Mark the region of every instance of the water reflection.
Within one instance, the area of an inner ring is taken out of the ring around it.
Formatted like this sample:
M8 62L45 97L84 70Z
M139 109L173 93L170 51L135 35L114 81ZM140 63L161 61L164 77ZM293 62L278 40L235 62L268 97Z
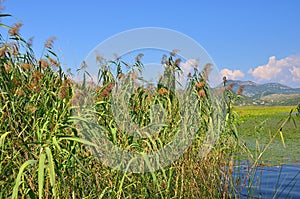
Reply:
M235 195L244 198L300 198L300 164L285 164L277 166L269 166L261 165L251 169L251 166L245 162L241 162L237 167L236 165L234 169L232 182L236 185Z

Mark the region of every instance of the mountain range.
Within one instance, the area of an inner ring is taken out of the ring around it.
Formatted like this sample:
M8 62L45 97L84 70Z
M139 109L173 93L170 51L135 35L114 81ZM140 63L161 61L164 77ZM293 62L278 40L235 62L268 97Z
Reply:
M243 89L241 96L244 96L241 103L246 105L247 104L251 104L274 105L297 105L300 101L300 88L294 88L278 83L271 83L259 84L252 81L230 80L226 81L226 86L230 85L233 92L237 93L239 89L242 85Z

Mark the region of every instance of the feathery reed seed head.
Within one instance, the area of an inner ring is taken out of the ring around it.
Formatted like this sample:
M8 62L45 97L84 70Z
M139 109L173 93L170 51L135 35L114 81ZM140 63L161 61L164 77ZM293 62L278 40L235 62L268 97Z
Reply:
M13 43L12 46L12 53L16 58L19 54L19 49L16 43Z
M8 48L8 44L5 44L1 47L0 52L0 57L3 57L5 54Z
M171 53L170 51L170 55L172 56L176 56L177 54L180 50L178 49L173 49Z
M206 82L208 79L208 77L210 73L212 70L212 64L209 63L205 64L205 65L203 69L203 78Z
M96 55L96 60L97 62L101 62L103 59L103 57L99 54Z
M165 64L167 59L167 55L166 57L165 53L162 57L161 62L161 64Z
M200 89L198 92L198 96L201 98L205 97L206 95L205 90L204 89Z
M7 74L8 73L11 71L11 66L6 63L4 63L4 67Z
M62 84L60 91L58 94L58 98L63 99L67 97L67 90L69 86L69 81L67 80L69 79L65 80Z
M160 95L164 95L168 93L167 89L165 88L160 88L158 91L158 92Z
M42 80L40 79L44 76L43 75L40 71L37 70L33 72L32 75L32 79L37 80L37 81Z
M203 88L206 84L206 82L204 81L200 81L202 82L199 82L195 85L198 89Z
M55 37L51 37L46 41L45 46L47 48L52 48L53 46L54 41L58 38Z
M80 69L82 70L86 68L87 68L87 64L84 60L81 64Z
M19 88L17 88L15 93L17 93L15 94L19 97L21 97L25 95L24 91Z
M118 73L118 79L122 79L126 76L125 75L124 73L120 73L119 75Z
M115 84L116 83L112 82L108 84L100 94L99 97L108 97L110 94Z
M227 88L226 89L226 90L231 91L232 91L232 89L235 84L236 83L233 83L229 84Z
M241 95L243 92L245 85L241 85L238 90L237 93L237 95Z
M51 66L58 67L60 66L59 62L50 57L48 57L49 63L50 61Z
M49 65L49 63L44 59L40 59L38 62L38 64L42 69L46 69Z
M140 53L136 56L135 61L137 62L141 62L141 60L144 55L145 54Z
M21 68L24 70L28 70L32 68L32 65L27 63L21 63Z
M31 46L32 48L33 42L34 37L30 37L26 43L28 45L26 46L30 48Z
M15 23L17 24L13 24L15 25L8 30L10 31L8 31L11 36L15 36L20 34L19 33L20 27L24 24L20 23Z
M174 65L174 66L179 67L179 65L181 61L181 59L179 58L175 60Z

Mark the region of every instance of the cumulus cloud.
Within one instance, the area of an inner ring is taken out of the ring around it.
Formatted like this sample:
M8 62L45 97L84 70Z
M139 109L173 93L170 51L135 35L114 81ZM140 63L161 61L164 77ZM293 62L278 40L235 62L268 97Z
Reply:
M220 72L222 76L226 76L227 79L236 80L244 77L245 76L243 72L240 70L232 70L225 68L226 69L222 69Z
M292 72L291 73L292 75L292 80L295 82L300 82L300 67L296 68L298 67L294 67L288 71Z
M182 69L185 73L191 71L192 68L197 68L199 64L198 60L194 59L188 59L187 61L181 64L181 67Z
M300 55L292 55L294 56L290 56L280 59L276 59L276 57L272 55L269 59L268 63L264 65L259 66L255 67L257 68L251 69L247 72L252 75L256 81L262 82L267 81L285 82L290 83L300 82Z

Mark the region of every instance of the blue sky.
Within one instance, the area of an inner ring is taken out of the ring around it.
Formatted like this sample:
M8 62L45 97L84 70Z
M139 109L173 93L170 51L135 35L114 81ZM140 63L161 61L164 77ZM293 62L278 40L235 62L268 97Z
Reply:
M164 1L154 0L150 1L134 0L123 1L119 0L103 1L98 0L76 1L63 0L41 1L33 0L29 1L7 0L2 3L5 7L4 13L14 14L15 18L2 21L9 24L21 21L24 25L21 29L21 33L26 39L34 35L34 49L38 56L41 51L44 43L49 37L54 36L58 38L55 43L55 47L65 67L74 69L78 68L89 52L101 42L113 35L133 28L152 27L159 27L172 29L182 33L192 38L202 45L211 56L221 73L233 79L252 80L259 82L280 82L295 87L300 87L300 1L284 0L273 1L269 0L236 0L218 1L214 0L208 1Z

